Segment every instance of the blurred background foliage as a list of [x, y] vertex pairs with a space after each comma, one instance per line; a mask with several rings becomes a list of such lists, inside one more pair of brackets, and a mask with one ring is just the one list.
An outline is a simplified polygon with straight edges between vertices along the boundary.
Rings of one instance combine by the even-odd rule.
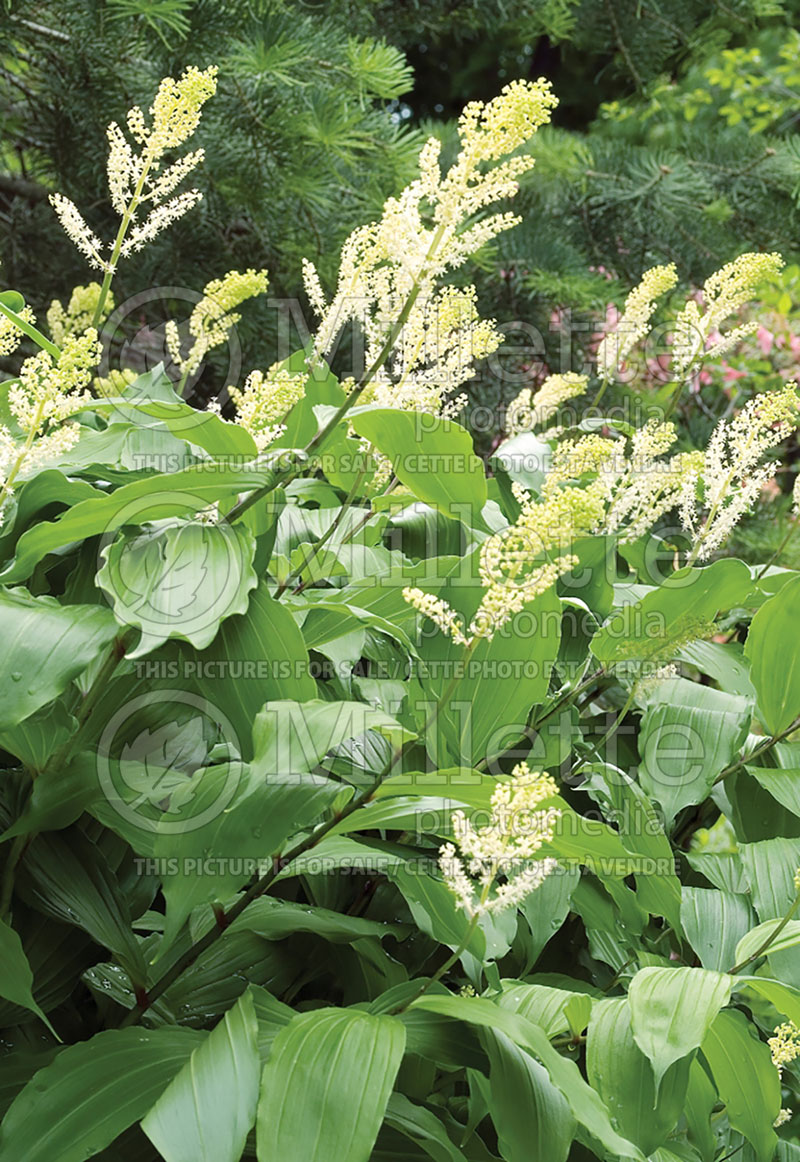
[[[105, 126], [136, 102], [148, 105], [160, 77], [191, 63], [220, 65], [220, 84], [197, 137], [208, 153], [197, 182], [206, 194], [199, 208], [122, 268], [115, 283], [117, 302], [148, 286], [195, 287], [233, 267], [266, 266], [271, 274], [270, 298], [246, 305], [241, 328], [246, 369], [275, 359], [280, 312], [273, 300], [301, 295], [300, 257], [313, 257], [330, 287], [342, 239], [410, 179], [423, 135], [434, 132], [453, 145], [453, 119], [467, 99], [491, 97], [512, 77], [548, 76], [561, 102], [552, 126], [536, 138], [537, 165], [514, 204], [525, 222], [484, 255], [478, 279], [482, 308], [503, 323], [524, 319], [543, 333], [540, 356], [510, 355], [478, 377], [472, 398], [496, 409], [546, 364], [553, 371], [577, 366], [598, 318], [654, 262], [675, 261], [683, 283], [698, 282], [741, 250], [780, 250], [790, 262], [800, 258], [800, 67], [797, 0], [349, 0], [40, 0], [0, 0], [0, 252], [2, 285], [21, 288], [41, 315], [50, 299], [92, 276], [56, 224], [46, 193], [58, 189], [76, 201], [98, 233], [108, 236], [115, 225], [104, 187]], [[218, 391], [213, 363], [199, 390]], [[158, 320], [136, 316], [134, 324], [158, 330]]]

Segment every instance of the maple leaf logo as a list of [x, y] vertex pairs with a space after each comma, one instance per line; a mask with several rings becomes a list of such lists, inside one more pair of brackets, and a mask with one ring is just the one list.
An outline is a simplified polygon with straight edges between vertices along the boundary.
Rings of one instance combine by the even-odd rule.
[[123, 748], [119, 761], [119, 776], [133, 796], [128, 805], [131, 809], [147, 804], [159, 807], [166, 813], [175, 813], [194, 798], [195, 791], [192, 785], [192, 775], [208, 763], [209, 747], [204, 737], [202, 719], [194, 717], [182, 724], [170, 723], [154, 730], [145, 730]]

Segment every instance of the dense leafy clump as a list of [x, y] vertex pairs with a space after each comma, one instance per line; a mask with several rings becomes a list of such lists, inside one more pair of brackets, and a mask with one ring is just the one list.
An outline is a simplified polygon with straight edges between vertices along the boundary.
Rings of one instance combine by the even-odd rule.
[[[52, 302], [44, 325], [17, 290], [0, 293], [0, 349], [16, 370], [0, 387], [0, 627], [3, 631], [0, 934], [2, 1020], [0, 1162], [70, 1160], [322, 1162], [402, 1159], [703, 1162], [794, 1158], [800, 1036], [800, 668], [797, 663], [800, 577], [772, 553], [753, 566], [725, 554], [731, 533], [772, 482], [800, 420], [795, 384], [753, 385], [695, 447], [679, 418], [757, 324], [740, 316], [756, 289], [781, 269], [777, 253], [744, 253], [679, 302], [655, 384], [646, 346], [679, 277], [669, 263], [647, 269], [584, 373], [555, 373], [519, 392], [502, 421], [509, 435], [485, 464], [457, 416], [459, 391], [502, 339], [462, 277], [474, 255], [519, 224], [507, 207], [556, 102], [548, 82], [516, 81], [462, 111], [451, 156], [432, 138], [421, 147], [415, 180], [344, 241], [335, 280], [308, 258], [301, 274], [318, 322], [305, 347], [237, 376], [208, 409], [193, 408], [181, 394], [212, 352], [230, 355], [239, 318], [267, 288], [266, 270], [203, 271], [189, 323], [166, 327], [170, 368], [109, 370], [104, 336], [119, 276], [138, 248], [197, 210], [204, 184], [192, 139], [219, 82], [212, 66], [162, 80], [151, 103], [110, 126], [107, 170], [115, 230], [102, 230], [94, 209], [54, 194], [53, 210], [99, 278]], [[362, 337], [361, 365], [335, 376], [330, 355], [348, 330]]]

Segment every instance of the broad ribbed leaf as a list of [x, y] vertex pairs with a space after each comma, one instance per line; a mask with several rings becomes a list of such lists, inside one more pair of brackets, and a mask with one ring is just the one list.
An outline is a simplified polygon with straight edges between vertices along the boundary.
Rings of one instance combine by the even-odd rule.
[[607, 1104], [619, 1131], [637, 1143], [647, 1155], [664, 1142], [677, 1123], [683, 1110], [689, 1074], [689, 1059], [674, 1063], [668, 1070], [657, 1093], [652, 1066], [634, 1040], [631, 1023], [631, 1009], [627, 998], [614, 998], [595, 1002], [587, 1035], [587, 1075], [590, 1082]]
[[416, 1143], [428, 1155], [437, 1162], [466, 1162], [466, 1157], [462, 1152], [450, 1139], [440, 1119], [426, 1107], [416, 1105], [401, 1093], [393, 1093], [390, 1097], [387, 1107], [385, 1120], [386, 1124], [397, 1130]]
[[390, 715], [362, 703], [345, 701], [329, 702], [314, 700], [301, 703], [287, 700], [267, 703], [257, 717], [253, 727], [254, 752], [253, 769], [256, 774], [271, 773], [286, 777], [312, 771], [326, 754], [347, 739], [359, 736], [369, 730], [377, 730], [397, 745], [413, 736]]
[[203, 1039], [204, 1034], [181, 1028], [133, 1029], [103, 1031], [86, 1041], [61, 1050], [53, 1063], [36, 1073], [11, 1105], [0, 1127], [0, 1162], [83, 1162], [99, 1153], [146, 1112]]
[[246, 613], [224, 619], [213, 642], [199, 656], [181, 648], [181, 654], [186, 653], [184, 671], [195, 679], [198, 692], [226, 715], [235, 730], [243, 758], [252, 758], [252, 734], [254, 719], [267, 701], [287, 699], [305, 702], [316, 697], [316, 685], [309, 671], [307, 649], [301, 632], [288, 609], [272, 597], [263, 582], [251, 593]]
[[746, 897], [728, 892], [698, 887], [684, 887], [682, 891], [681, 912], [681, 925], [687, 940], [698, 956], [703, 967], [717, 971], [727, 971], [737, 962], [736, 946], [752, 925], [752, 910]]
[[746, 738], [751, 716], [751, 704], [749, 700], [681, 679], [672, 679], [659, 684], [642, 720], [638, 745], [642, 760], [639, 776], [645, 792], [661, 804], [669, 822], [685, 806], [702, 802], [710, 792], [717, 775], [734, 760]]
[[259, 1090], [260, 1068], [257, 1038], [258, 1027], [251, 995], [247, 991], [191, 1056], [141, 1122], [142, 1128], [166, 1162], [239, 1162], [250, 1129], [255, 1121]]
[[154, 854], [172, 862], [163, 877], [163, 891], [167, 904], [167, 919], [159, 956], [163, 956], [196, 905], [223, 900], [280, 852], [293, 834], [314, 821], [341, 791], [341, 784], [311, 774], [300, 777], [260, 776], [234, 763], [209, 767], [193, 776], [192, 784], [196, 786], [191, 800], [159, 822]]
[[635, 1144], [621, 1135], [614, 1129], [606, 1106], [596, 1091], [585, 1082], [575, 1062], [563, 1056], [551, 1044], [543, 1029], [515, 1013], [511, 1013], [483, 998], [465, 998], [453, 996], [426, 996], [413, 1004], [410, 1012], [421, 1011], [436, 1013], [456, 1021], [500, 1031], [540, 1062], [547, 1071], [551, 1081], [565, 1098], [576, 1120], [614, 1156], [643, 1162], [644, 1156]]
[[769, 941], [768, 947], [764, 955], [772, 955], [786, 950], [800, 944], [800, 920], [790, 920], [784, 926], [782, 920], [770, 920], [751, 929], [738, 943], [735, 954], [735, 961], [740, 964], [755, 954]]
[[57, 697], [93, 661], [107, 648], [119, 630], [110, 611], [99, 606], [61, 605], [52, 597], [35, 597], [20, 589], [15, 591], [0, 590], [0, 638], [3, 644], [3, 666], [0, 681], [0, 730], [11, 728]]
[[398, 479], [422, 501], [455, 518], [460, 518], [471, 524], [488, 500], [484, 466], [473, 450], [471, 435], [457, 423], [417, 412], [383, 408], [377, 408], [352, 414], [352, 424], [357, 433], [366, 438], [391, 460]]
[[123, 533], [102, 551], [104, 563], [95, 580], [110, 600], [119, 623], [141, 630], [141, 638], [130, 657], [143, 656], [170, 638], [181, 638], [201, 650], [212, 642], [223, 619], [247, 611], [250, 591], [258, 584], [253, 565], [255, 541], [247, 526], [195, 521], [172, 521], [135, 534]]
[[781, 1089], [778, 1074], [772, 1062], [768, 1046], [759, 1039], [742, 1013], [732, 1011], [719, 1013], [702, 1041], [701, 1052], [709, 1066], [720, 1097], [725, 1104], [731, 1126], [744, 1135], [753, 1147], [758, 1162], [770, 1162], [777, 1142], [772, 1124], [780, 1109]]
[[796, 895], [794, 877], [800, 861], [800, 840], [779, 837], [749, 844], [740, 844], [739, 853], [751, 892], [754, 906], [760, 920], [764, 921], [784, 916]]
[[23, 1007], [35, 1013], [50, 1027], [48, 1020], [32, 995], [33, 975], [19, 936], [7, 923], [0, 921], [0, 995], [12, 1003]]
[[259, 1162], [327, 1162], [345, 1158], [350, 1162], [368, 1162], [405, 1048], [405, 1028], [392, 1016], [375, 1016], [356, 1010], [321, 1009], [299, 1015], [276, 1036], [271, 1055], [263, 1071], [257, 1121], [257, 1150]]
[[488, 1029], [483, 1033], [490, 1063], [489, 1081], [491, 1098], [489, 1112], [497, 1132], [501, 1156], [509, 1162], [566, 1162], [575, 1131], [576, 1123], [565, 1098], [551, 1081], [545, 1068], [536, 1061], [504, 1033]]
[[661, 586], [613, 614], [592, 640], [591, 649], [596, 658], [604, 664], [631, 658], [670, 658], [689, 640], [706, 636], [707, 625], [720, 611], [727, 610], [745, 599], [751, 587], [750, 571], [743, 562], [732, 559], [724, 559], [702, 569], [681, 569], [666, 579]]
[[786, 584], [755, 613], [748, 634], [744, 650], [751, 663], [751, 678], [757, 692], [760, 715], [768, 731], [776, 735], [786, 729], [800, 713], [800, 652], [797, 648], [797, 628], [800, 623], [800, 578], [794, 578]]
[[47, 554], [72, 543], [100, 534], [106, 535], [127, 524], [136, 524], [173, 517], [185, 517], [200, 510], [215, 500], [225, 500], [237, 492], [255, 490], [276, 480], [274, 471], [266, 467], [230, 467], [217, 464], [199, 464], [175, 473], [150, 476], [125, 485], [110, 493], [98, 493], [97, 497], [76, 504], [55, 521], [40, 522], [24, 533], [17, 544], [15, 557], [0, 576], [3, 584], [11, 584], [29, 577], [38, 562]]
[[632, 979], [629, 991], [633, 1035], [637, 1045], [653, 1064], [657, 1091], [669, 1066], [689, 1054], [701, 1044], [706, 1032], [719, 1011], [730, 999], [732, 979], [726, 975], [699, 968], [675, 967], [648, 967], [640, 970]]

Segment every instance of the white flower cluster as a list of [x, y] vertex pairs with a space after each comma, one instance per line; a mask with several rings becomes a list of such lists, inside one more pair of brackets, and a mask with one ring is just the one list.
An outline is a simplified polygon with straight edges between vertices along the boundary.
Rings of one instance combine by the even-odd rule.
[[89, 328], [81, 335], [67, 335], [57, 361], [47, 352], [43, 351], [23, 361], [18, 380], [9, 390], [8, 399], [9, 410], [18, 430], [12, 433], [6, 425], [0, 425], [0, 513], [5, 505], [15, 482], [22, 472], [29, 473], [69, 450], [77, 441], [79, 434], [78, 424], [63, 422], [87, 405], [93, 398], [87, 390], [93, 371], [101, 355], [96, 330]]
[[[441, 143], [432, 137], [420, 151], [419, 176], [398, 197], [387, 200], [381, 221], [355, 230], [343, 245], [336, 293], [328, 302], [313, 264], [305, 261], [303, 271], [307, 294], [321, 321], [315, 339], [315, 357], [323, 357], [347, 322], [358, 321], [367, 339], [366, 366], [377, 368], [375, 390], [404, 406], [439, 406], [442, 397], [470, 375], [469, 362], [495, 349], [499, 338], [492, 323], [480, 323], [474, 310], [474, 290], [436, 294], [437, 279], [458, 266], [495, 236], [518, 222], [509, 212], [493, 213], [475, 222], [475, 214], [496, 202], [516, 194], [519, 177], [535, 164], [531, 156], [506, 156], [530, 140], [556, 103], [547, 81], [512, 81], [493, 102], [468, 104], [458, 123], [461, 150], [450, 170], [443, 176], [440, 166]], [[394, 364], [383, 370], [389, 350], [404, 327], [408, 332]], [[393, 395], [392, 384], [400, 384]]]
[[484, 358], [498, 348], [502, 340], [493, 320], [482, 320], [477, 311], [475, 287], [462, 288], [446, 285], [422, 304], [418, 301], [399, 337], [391, 355], [391, 375], [384, 370], [379, 372], [362, 397], [362, 402], [373, 402], [380, 405], [444, 416], [455, 415], [465, 404], [466, 396], [451, 398], [459, 386], [474, 375], [474, 361]]
[[718, 357], [737, 344], [742, 338], [756, 329], [757, 323], [738, 325], [724, 335], [718, 331], [723, 322], [747, 303], [756, 287], [762, 282], [777, 275], [784, 264], [778, 253], [745, 253], [710, 276], [704, 285], [702, 294], [703, 310], [695, 298], [690, 298], [675, 321], [672, 350], [672, 364], [676, 378], [685, 380], [693, 373], [701, 359]]
[[255, 370], [248, 375], [243, 390], [231, 385], [229, 392], [237, 407], [236, 422], [250, 432], [259, 451], [263, 451], [284, 432], [286, 416], [298, 401], [303, 397], [308, 376], [304, 373], [294, 375], [277, 365], [265, 373]]
[[204, 288], [203, 297], [193, 309], [189, 322], [189, 330], [193, 343], [188, 353], [184, 357], [178, 326], [174, 320], [168, 320], [165, 330], [167, 346], [171, 357], [180, 369], [184, 380], [198, 369], [207, 352], [225, 343], [232, 329], [240, 320], [241, 316], [234, 309], [247, 299], [265, 293], [268, 285], [267, 271], [250, 269], [243, 272], [231, 271], [221, 278], [210, 281]]
[[[198, 189], [172, 195], [179, 184], [199, 163], [204, 155], [202, 150], [195, 150], [162, 169], [164, 154], [184, 143], [193, 134], [199, 123], [202, 107], [216, 90], [216, 66], [201, 71], [194, 67], [187, 68], [178, 80], [169, 77], [162, 80], [150, 110], [150, 126], [140, 108], [133, 107], [126, 116], [129, 133], [140, 148], [136, 151], [115, 121], [108, 128], [109, 152], [107, 170], [112, 205], [123, 220], [108, 259], [104, 255], [105, 246], [92, 231], [73, 202], [60, 194], [51, 195], [50, 200], [66, 233], [93, 267], [107, 272], [112, 271], [117, 260], [141, 248], [171, 223], [181, 217], [202, 198]], [[140, 205], [150, 206], [149, 215], [140, 224], [135, 217]]]
[[598, 375], [605, 380], [611, 379], [637, 343], [648, 333], [650, 322], [656, 306], [656, 300], [674, 287], [677, 282], [677, 272], [674, 264], [652, 267], [645, 272], [639, 284], [627, 296], [623, 312], [614, 330], [606, 335], [599, 345], [597, 352]]
[[541, 808], [541, 804], [557, 795], [557, 787], [549, 775], [531, 771], [525, 762], [514, 767], [510, 780], [499, 783], [491, 798], [491, 816], [486, 826], [474, 827], [462, 810], [452, 814], [455, 843], [445, 843], [440, 850], [439, 864], [446, 885], [455, 895], [459, 906], [472, 918], [489, 913], [497, 913], [518, 905], [558, 866], [553, 858], [535, 859], [543, 844], [552, 840], [561, 811], [557, 807]]
[[569, 483], [585, 482], [587, 475], [594, 494], [602, 498], [604, 505], [603, 514], [593, 530], [600, 533], [620, 533], [622, 543], [633, 541], [645, 534], [664, 515], [680, 505], [687, 479], [702, 465], [703, 455], [698, 452], [678, 453], [666, 459], [662, 458], [675, 442], [676, 432], [673, 424], [651, 420], [625, 440], [609, 438], [596, 434], [563, 441], [554, 451], [551, 466], [544, 485], [545, 493]]
[[508, 435], [512, 436], [544, 426], [556, 413], [562, 404], [586, 392], [588, 381], [587, 376], [571, 372], [549, 375], [536, 391], [525, 387], [508, 406], [505, 424]]
[[735, 525], [752, 506], [778, 466], [777, 462], [761, 463], [765, 454], [783, 441], [797, 427], [800, 416], [796, 385], [789, 383], [781, 390], [762, 393], [752, 398], [733, 419], [720, 421], [713, 433], [706, 450], [686, 474], [681, 492], [679, 512], [683, 526], [694, 540], [689, 562], [706, 559], [727, 539]]

